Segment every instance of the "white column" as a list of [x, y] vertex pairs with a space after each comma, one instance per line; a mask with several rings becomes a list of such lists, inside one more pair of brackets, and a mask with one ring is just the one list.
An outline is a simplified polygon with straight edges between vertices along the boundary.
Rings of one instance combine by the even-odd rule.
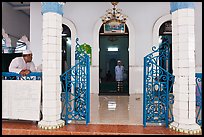
[[55, 129], [64, 126], [65, 122], [61, 119], [61, 102], [60, 98], [61, 90], [61, 84], [60, 80], [61, 70], [61, 43], [62, 21], [62, 10], [60, 6], [62, 6], [57, 2], [44, 2], [46, 3], [42, 3], [43, 23], [42, 33], [42, 60], [43, 58], [42, 64], [42, 68], [43, 74], [42, 81], [43, 85], [42, 92], [42, 112], [43, 116], [42, 120], [38, 123], [38, 127], [45, 129]]
[[173, 111], [174, 121], [168, 126], [176, 131], [183, 132], [193, 134], [201, 132], [201, 128], [196, 122], [196, 103], [195, 90], [196, 86], [195, 79], [195, 36], [194, 27], [195, 23], [194, 18], [194, 8], [192, 7], [192, 3], [184, 2], [172, 2], [171, 5], [171, 9], [173, 10], [172, 15], [172, 51], [173, 71], [173, 75], [175, 75], [175, 81], [173, 90], [175, 98], [173, 107]]

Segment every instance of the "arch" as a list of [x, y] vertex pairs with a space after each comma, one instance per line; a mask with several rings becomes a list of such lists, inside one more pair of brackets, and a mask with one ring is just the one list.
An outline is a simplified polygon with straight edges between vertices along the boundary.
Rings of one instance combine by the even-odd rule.
[[167, 21], [172, 20], [172, 15], [170, 14], [166, 14], [168, 15], [165, 15], [159, 18], [155, 23], [153, 27], [153, 45], [158, 45], [159, 44], [159, 40], [158, 42], [159, 38], [159, 30], [162, 24]]
[[[99, 49], [99, 33], [102, 23], [101, 19], [99, 19], [96, 23], [94, 27], [93, 34], [93, 41], [92, 54], [93, 61], [92, 59], [91, 73], [90, 82], [91, 80], [91, 93], [99, 93]], [[132, 79], [134, 79], [135, 74], [136, 74], [135, 70], [136, 66], [136, 49], [135, 40], [136, 42], [135, 33], [135, 29], [129, 18], [128, 18], [126, 22], [127, 28], [128, 26], [129, 34], [129, 88], [130, 94], [135, 93], [136, 93], [136, 85]]]
[[75, 26], [74, 23], [67, 19], [68, 18], [63, 17], [62, 22], [62, 24], [64, 24], [69, 27], [69, 28], [71, 32], [71, 46], [72, 44], [71, 51], [72, 54], [71, 55], [71, 67], [75, 65], [75, 48], [77, 35], [76, 37], [77, 33], [77, 31]]

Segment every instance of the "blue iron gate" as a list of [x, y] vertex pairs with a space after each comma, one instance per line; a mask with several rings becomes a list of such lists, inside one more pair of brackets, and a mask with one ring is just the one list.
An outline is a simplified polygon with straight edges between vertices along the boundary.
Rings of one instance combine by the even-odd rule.
[[172, 87], [174, 82], [174, 78], [176, 78], [169, 72], [170, 58], [170, 46], [167, 37], [163, 37], [163, 38], [162, 42], [158, 48], [154, 46], [152, 49], [153, 52], [144, 57], [144, 74], [143, 105], [143, 124], [145, 128], [147, 123], [162, 123], [166, 124], [166, 127], [168, 127], [169, 122], [173, 121], [173, 117], [171, 109], [171, 107], [174, 101], [174, 97], [172, 93]]
[[76, 41], [75, 62], [75, 66], [68, 70], [60, 76], [62, 87], [61, 99], [62, 103], [62, 107], [61, 118], [66, 121], [65, 122], [66, 126], [68, 124], [70, 120], [85, 121], [87, 125], [90, 121], [90, 65], [89, 56], [81, 49], [79, 44], [78, 43], [78, 39], [77, 37]]
[[196, 75], [196, 123], [201, 126], [202, 126], [202, 73], [196, 73], [195, 77]]

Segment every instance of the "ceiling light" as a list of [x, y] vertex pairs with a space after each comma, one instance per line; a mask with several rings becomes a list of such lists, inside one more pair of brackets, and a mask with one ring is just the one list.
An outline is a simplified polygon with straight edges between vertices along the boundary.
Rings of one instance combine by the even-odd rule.
[[107, 49], [109, 50], [107, 51], [118, 51], [118, 48], [113, 47], [111, 47]]
[[112, 2], [110, 3], [114, 6], [112, 7], [114, 8], [106, 10], [107, 13], [103, 16], [101, 18], [103, 23], [105, 24], [110, 22], [114, 22], [125, 23], [127, 19], [127, 16], [122, 14], [121, 11], [122, 11], [121, 9], [117, 9], [116, 6], [119, 2]]

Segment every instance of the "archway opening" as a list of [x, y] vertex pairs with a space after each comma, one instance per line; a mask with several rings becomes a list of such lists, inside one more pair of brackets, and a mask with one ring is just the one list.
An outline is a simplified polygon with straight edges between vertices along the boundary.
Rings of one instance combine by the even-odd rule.
[[71, 68], [71, 32], [68, 26], [64, 24], [62, 24], [63, 31], [62, 32], [62, 74]]
[[[159, 43], [163, 42], [162, 41], [162, 37], [166, 37], [168, 39], [169, 45], [169, 56], [167, 60], [165, 62], [161, 63], [160, 62], [160, 66], [166, 70], [170, 73], [172, 74], [173, 73], [172, 64], [172, 22], [171, 20], [167, 20], [169, 21], [165, 21], [164, 24], [163, 22], [159, 29]], [[172, 93], [173, 92], [173, 88], [172, 87], [170, 93]], [[172, 81], [170, 81], [169, 84], [170, 86], [172, 83]]]
[[[129, 95], [129, 35], [127, 25], [125, 25], [125, 29], [124, 33], [111, 33], [113, 32], [104, 33], [104, 24], [103, 24], [100, 29], [99, 34], [99, 80], [99, 95]], [[123, 88], [121, 92], [118, 92], [117, 88], [117, 83], [115, 77], [115, 69], [118, 60], [121, 60], [123, 67], [124, 65], [123, 80]]]

